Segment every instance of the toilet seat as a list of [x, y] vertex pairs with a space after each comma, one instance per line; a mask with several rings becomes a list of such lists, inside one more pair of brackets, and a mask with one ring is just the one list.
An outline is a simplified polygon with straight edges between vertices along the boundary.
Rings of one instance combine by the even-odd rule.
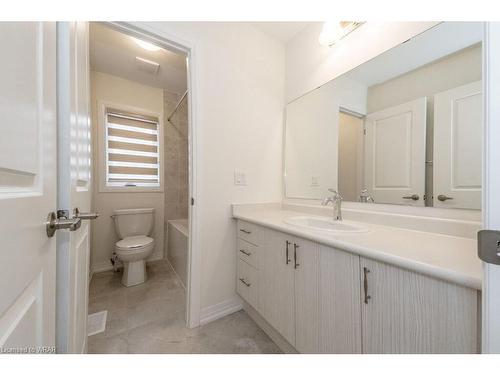
[[140, 236], [135, 236], [127, 237], [121, 240], [116, 243], [116, 249], [123, 251], [130, 251], [139, 250], [143, 249], [149, 245], [153, 244], [154, 239], [150, 237], [142, 235], [138, 235]]

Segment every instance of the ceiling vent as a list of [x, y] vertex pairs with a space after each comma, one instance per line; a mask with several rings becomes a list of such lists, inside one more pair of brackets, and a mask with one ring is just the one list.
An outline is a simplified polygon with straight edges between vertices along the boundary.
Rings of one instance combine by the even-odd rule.
[[140, 57], [136, 57], [135, 60], [139, 70], [146, 72], [150, 74], [157, 74], [159, 70], [160, 64]]

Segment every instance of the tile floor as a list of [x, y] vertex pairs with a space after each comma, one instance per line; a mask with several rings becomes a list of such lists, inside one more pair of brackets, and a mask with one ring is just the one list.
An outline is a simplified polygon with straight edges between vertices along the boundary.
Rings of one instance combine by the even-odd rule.
[[108, 310], [106, 331], [88, 338], [88, 353], [282, 353], [270, 338], [253, 321], [244, 311], [240, 311], [208, 324], [194, 329], [186, 328], [184, 317], [185, 295], [182, 285], [166, 261], [158, 261], [147, 264], [148, 279], [146, 283], [137, 286], [126, 288], [120, 284], [121, 273], [105, 272], [94, 275], [90, 284], [89, 297], [89, 314], [103, 310]]

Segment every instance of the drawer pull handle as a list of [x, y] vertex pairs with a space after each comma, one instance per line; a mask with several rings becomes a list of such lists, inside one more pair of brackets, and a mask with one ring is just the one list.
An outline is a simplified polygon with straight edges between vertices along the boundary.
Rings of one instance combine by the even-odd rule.
[[240, 229], [240, 231], [246, 234], [250, 234], [253, 232], [249, 231], [248, 231], [244, 229]]
[[300, 246], [294, 243], [294, 268], [297, 269], [300, 265], [297, 261], [297, 250], [299, 247]]
[[251, 253], [241, 249], [239, 251], [242, 253], [247, 256], [251, 256]]
[[368, 280], [367, 275], [370, 271], [367, 267], [363, 267], [364, 277], [364, 284], [363, 282], [364, 290], [364, 303], [367, 304], [368, 304], [369, 299], [371, 299], [371, 297], [372, 296], [368, 295]]
[[247, 283], [244, 279], [245, 278], [239, 278], [239, 279], [242, 283], [248, 287], [252, 286], [251, 285], [251, 283]]
[[287, 266], [289, 264], [291, 260], [289, 256], [289, 246], [291, 243], [290, 241], [286, 240], [286, 257], [285, 261]]

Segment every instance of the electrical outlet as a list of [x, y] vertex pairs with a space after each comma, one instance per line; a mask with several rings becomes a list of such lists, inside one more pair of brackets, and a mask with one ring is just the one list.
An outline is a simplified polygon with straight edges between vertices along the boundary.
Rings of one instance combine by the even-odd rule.
[[312, 176], [311, 179], [311, 185], [309, 186], [314, 187], [319, 187], [319, 177], [315, 176]]
[[245, 186], [247, 185], [246, 178], [246, 174], [243, 172], [235, 170], [234, 175], [234, 185], [239, 186]]

